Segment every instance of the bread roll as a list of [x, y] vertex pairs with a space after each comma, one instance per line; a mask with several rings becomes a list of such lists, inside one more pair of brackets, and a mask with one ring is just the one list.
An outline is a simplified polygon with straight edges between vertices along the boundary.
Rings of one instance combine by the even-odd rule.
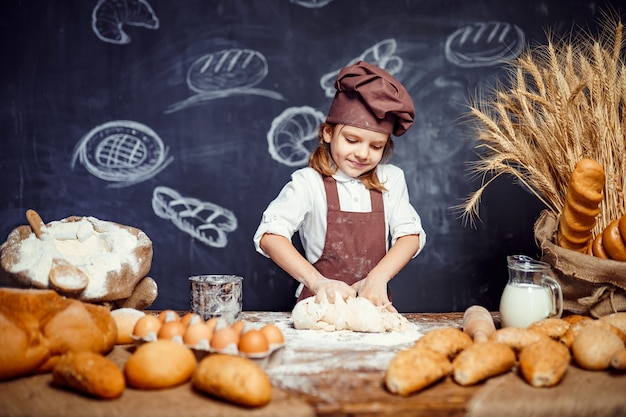
[[610, 324], [616, 327], [626, 334], [626, 312], [616, 312], [618, 313], [613, 313], [599, 318], [600, 321]]
[[605, 180], [604, 168], [596, 161], [589, 159], [582, 159], [576, 165], [570, 177], [564, 205], [559, 221], [557, 240], [560, 247], [586, 253], [592, 238], [592, 231], [596, 223], [596, 218], [600, 211], [599, 206], [604, 196], [603, 192]]
[[117, 332], [116, 344], [132, 344], [134, 341], [131, 336], [133, 333], [134, 328], [138, 320], [146, 314], [142, 311], [131, 308], [119, 308], [111, 311], [111, 315], [115, 321]]
[[560, 339], [562, 343], [571, 348], [573, 343], [575, 339], [582, 329], [592, 326], [601, 327], [606, 329], [612, 332], [616, 335], [626, 344], [626, 333], [622, 332], [619, 328], [608, 322], [608, 320], [592, 320], [582, 320], [572, 324], [566, 332]]
[[516, 356], [514, 351], [508, 346], [501, 343], [487, 342], [472, 345], [460, 352], [452, 362], [453, 374], [454, 381], [463, 386], [467, 386], [475, 384], [490, 377], [501, 374], [510, 370], [516, 365]]
[[269, 403], [272, 396], [272, 387], [270, 379], [257, 363], [247, 358], [223, 354], [212, 354], [201, 360], [193, 374], [192, 381], [193, 387], [202, 392], [206, 393], [235, 404], [247, 407], [260, 407]]
[[531, 323], [527, 328], [527, 329], [541, 333], [553, 339], [560, 339], [566, 332], [569, 329], [570, 325], [568, 322], [559, 318], [547, 318]]
[[561, 343], [552, 339], [546, 339], [544, 338], [523, 348], [520, 353], [519, 358], [519, 370], [526, 382], [535, 387], [550, 387], [558, 384], [566, 373], [571, 359], [569, 349]]
[[626, 370], [626, 348], [619, 350], [613, 354], [610, 361], [610, 365], [613, 369], [623, 371], [621, 370]]
[[75, 390], [98, 398], [107, 399], [112, 399], [120, 397], [124, 391], [125, 387], [125, 379], [122, 370], [113, 362], [100, 354], [83, 351], [81, 352], [70, 352], [62, 356], [57, 362], [52, 371], [53, 382], [58, 385], [65, 387], [71, 388]]
[[431, 330], [426, 333], [419, 339], [415, 342], [414, 347], [426, 347], [441, 353], [451, 359], [459, 352], [473, 343], [472, 339], [469, 335], [458, 329], [450, 327], [444, 327]]
[[574, 340], [571, 349], [574, 359], [578, 365], [587, 370], [604, 370], [609, 368], [613, 355], [624, 348], [624, 342], [616, 333], [605, 327], [599, 326], [588, 326], [581, 329]]
[[391, 393], [406, 396], [419, 391], [429, 386], [450, 374], [451, 370], [451, 364], [447, 356], [444, 354], [424, 346], [420, 346], [398, 352], [392, 359], [386, 371], [384, 380], [386, 387]]
[[539, 332], [533, 331], [526, 328], [505, 327], [498, 330], [489, 337], [490, 342], [502, 343], [513, 349], [516, 353], [520, 352], [522, 348], [538, 341], [543, 338], [549, 338], [546, 335]]
[[[622, 228], [626, 233], [626, 215], [618, 219], [613, 221], [606, 227], [602, 233], [602, 245], [609, 259], [620, 261], [626, 261], [626, 234], [622, 235], [621, 230]], [[619, 227], [622, 222], [624, 223], [624, 227]]]
[[140, 389], [160, 389], [176, 386], [186, 382], [191, 378], [196, 366], [196, 359], [194, 354], [190, 349], [179, 343], [166, 339], [162, 339], [141, 344], [125, 364], [124, 372], [128, 385]]

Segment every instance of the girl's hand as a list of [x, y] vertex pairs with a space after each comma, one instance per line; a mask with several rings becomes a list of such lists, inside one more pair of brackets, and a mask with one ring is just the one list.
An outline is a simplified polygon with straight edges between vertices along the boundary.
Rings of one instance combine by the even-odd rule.
[[357, 291], [346, 283], [338, 280], [334, 280], [326, 278], [322, 278], [317, 281], [311, 289], [315, 294], [316, 299], [314, 300], [318, 303], [325, 298], [331, 303], [335, 302], [336, 293], [338, 293], [344, 300], [351, 297], [356, 297]]
[[370, 302], [376, 306], [382, 306], [391, 312], [397, 313], [397, 311], [388, 298], [388, 292], [386, 283], [381, 285], [374, 283], [366, 278], [356, 282], [357, 283], [352, 284], [352, 288], [356, 290], [359, 297], [367, 298]]

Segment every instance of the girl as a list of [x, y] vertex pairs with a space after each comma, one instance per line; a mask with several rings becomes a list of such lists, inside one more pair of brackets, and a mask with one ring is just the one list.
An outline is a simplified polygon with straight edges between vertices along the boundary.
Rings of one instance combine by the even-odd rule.
[[[387, 72], [366, 62], [358, 62], [341, 70], [335, 84], [337, 90], [325, 123], [320, 126], [319, 135], [320, 144], [311, 156], [308, 167], [295, 171], [276, 199], [270, 203], [254, 236], [255, 248], [262, 254], [267, 256], [299, 282], [298, 300], [315, 295], [318, 302], [325, 297], [333, 303], [337, 292], [344, 299], [356, 296], [366, 297], [375, 305], [396, 311], [390, 301], [387, 284], [424, 246], [426, 237], [419, 216], [410, 203], [403, 171], [395, 166], [383, 163], [390, 157], [393, 145], [390, 135], [402, 136], [413, 123], [414, 109], [411, 99], [403, 86]], [[296, 230], [300, 235], [304, 250], [304, 257], [293, 245], [291, 239]]]

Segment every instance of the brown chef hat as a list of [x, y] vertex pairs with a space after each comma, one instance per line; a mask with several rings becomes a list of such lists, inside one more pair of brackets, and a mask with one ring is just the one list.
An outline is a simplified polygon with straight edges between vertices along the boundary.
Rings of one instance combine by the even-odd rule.
[[325, 122], [337, 124], [345, 124], [394, 135], [401, 136], [410, 128], [414, 119], [414, 108], [411, 98], [402, 84], [387, 72], [363, 60], [342, 69], [339, 73], [334, 86], [337, 90]]

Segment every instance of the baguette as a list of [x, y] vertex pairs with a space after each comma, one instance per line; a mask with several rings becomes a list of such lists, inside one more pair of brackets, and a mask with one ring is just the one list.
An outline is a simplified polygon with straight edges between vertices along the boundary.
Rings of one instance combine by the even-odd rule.
[[559, 221], [557, 243], [562, 247], [580, 252], [587, 253], [593, 237], [592, 231], [596, 223], [596, 218], [600, 211], [599, 206], [604, 197], [603, 191], [605, 180], [604, 170], [600, 164], [590, 159], [581, 159], [576, 165], [571, 175], [563, 209]]

